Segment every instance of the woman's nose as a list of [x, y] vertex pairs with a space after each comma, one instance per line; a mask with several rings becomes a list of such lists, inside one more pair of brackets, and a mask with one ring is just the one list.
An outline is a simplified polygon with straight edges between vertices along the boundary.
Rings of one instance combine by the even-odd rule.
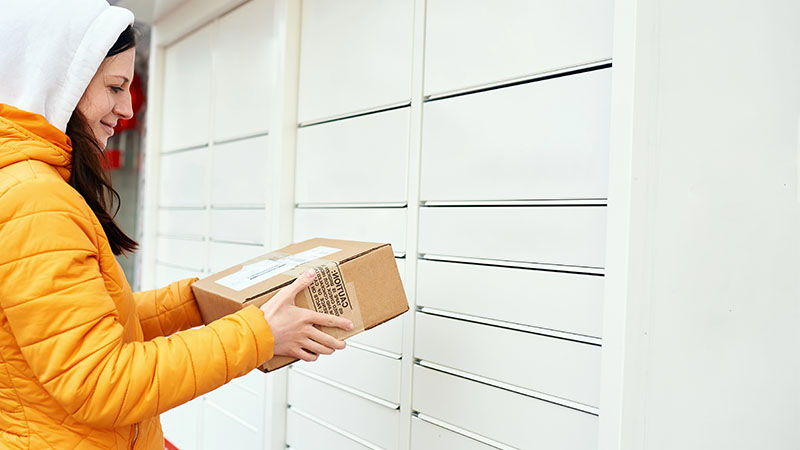
[[128, 93], [121, 99], [116, 103], [113, 112], [121, 118], [128, 120], [132, 118], [134, 114], [132, 107], [132, 101], [130, 93]]

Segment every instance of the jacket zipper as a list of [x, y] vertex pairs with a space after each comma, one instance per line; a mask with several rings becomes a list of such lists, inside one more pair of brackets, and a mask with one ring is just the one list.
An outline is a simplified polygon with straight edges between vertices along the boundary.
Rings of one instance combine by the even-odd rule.
[[139, 433], [139, 424], [137, 423], [135, 424], [134, 425], [134, 433], [133, 438], [131, 442], [130, 449], [133, 450]]

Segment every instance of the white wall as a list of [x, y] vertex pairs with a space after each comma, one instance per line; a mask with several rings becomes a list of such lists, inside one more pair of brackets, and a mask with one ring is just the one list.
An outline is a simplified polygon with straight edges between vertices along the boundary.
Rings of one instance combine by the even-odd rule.
[[800, 209], [798, 193], [798, 127], [800, 120], [800, 4], [795, 1], [747, 1], [617, 0], [616, 5], [612, 131], [603, 384], [601, 407], [601, 449], [796, 449], [800, 443], [800, 270]]

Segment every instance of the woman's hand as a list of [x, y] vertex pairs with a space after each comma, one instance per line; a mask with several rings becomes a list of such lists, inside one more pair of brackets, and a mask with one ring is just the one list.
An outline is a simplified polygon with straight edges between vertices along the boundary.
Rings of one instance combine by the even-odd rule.
[[316, 275], [313, 270], [309, 270], [295, 280], [292, 284], [281, 289], [277, 294], [264, 304], [261, 308], [270, 327], [274, 338], [274, 354], [294, 357], [307, 361], [315, 361], [319, 354], [331, 354], [337, 349], [345, 349], [345, 342], [337, 339], [323, 332], [313, 325], [336, 327], [347, 330], [354, 328], [352, 322], [344, 318], [317, 312], [295, 306], [295, 296], [311, 284]]

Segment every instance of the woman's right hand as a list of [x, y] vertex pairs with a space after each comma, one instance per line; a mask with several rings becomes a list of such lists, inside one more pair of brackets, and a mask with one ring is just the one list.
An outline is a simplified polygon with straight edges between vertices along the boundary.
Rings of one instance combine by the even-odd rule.
[[352, 322], [344, 318], [317, 312], [295, 306], [294, 302], [296, 295], [308, 287], [312, 282], [316, 275], [312, 269], [299, 276], [292, 284], [282, 289], [261, 307], [274, 337], [274, 355], [280, 355], [294, 357], [307, 361], [315, 361], [319, 354], [331, 354], [336, 350], [345, 348], [345, 342], [337, 339], [325, 333], [314, 326], [337, 327], [348, 331], [353, 328]]

